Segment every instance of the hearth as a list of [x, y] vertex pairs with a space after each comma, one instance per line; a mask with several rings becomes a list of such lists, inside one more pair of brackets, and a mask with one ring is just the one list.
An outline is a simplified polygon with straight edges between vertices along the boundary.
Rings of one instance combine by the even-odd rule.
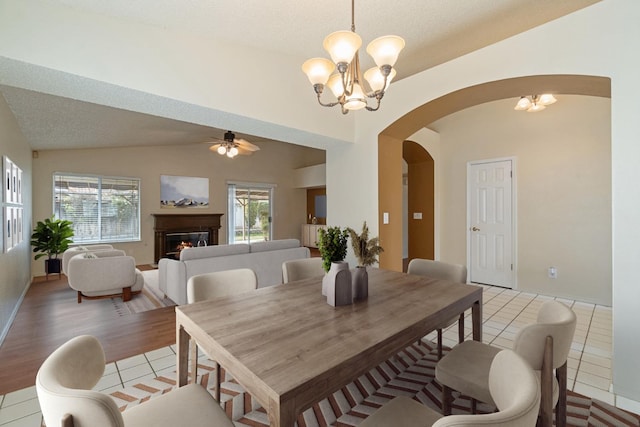
[[170, 258], [179, 259], [180, 251], [188, 247], [210, 245], [218, 245], [218, 231], [220, 228], [220, 217], [224, 214], [153, 214], [155, 221], [154, 257], [156, 264], [160, 258]]

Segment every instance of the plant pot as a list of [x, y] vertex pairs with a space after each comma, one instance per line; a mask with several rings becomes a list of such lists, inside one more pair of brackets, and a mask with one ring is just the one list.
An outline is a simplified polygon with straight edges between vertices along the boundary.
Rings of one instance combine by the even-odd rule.
[[56, 273], [60, 275], [61, 271], [62, 260], [57, 258], [53, 258], [49, 259], [45, 259], [45, 272], [47, 276], [50, 274], [56, 274]]
[[360, 301], [368, 299], [368, 273], [365, 266], [357, 266], [352, 276], [352, 295], [354, 301]]
[[336, 307], [337, 306], [349, 305], [353, 302], [352, 293], [352, 284], [351, 273], [347, 262], [332, 262], [330, 270], [323, 279], [323, 288], [326, 288], [327, 303], [332, 306]]

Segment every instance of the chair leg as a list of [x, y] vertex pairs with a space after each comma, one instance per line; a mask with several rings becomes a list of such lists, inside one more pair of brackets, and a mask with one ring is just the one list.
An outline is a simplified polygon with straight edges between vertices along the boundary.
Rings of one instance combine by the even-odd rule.
[[122, 298], [123, 302], [131, 301], [132, 297], [131, 287], [125, 287], [124, 289], [123, 287]]
[[219, 363], [215, 362], [216, 378], [215, 396], [214, 396], [216, 401], [220, 402], [221, 386], [222, 378], [221, 367]]
[[442, 340], [443, 342], [442, 333], [442, 329], [437, 329], [437, 356], [439, 361], [442, 357], [442, 352], [443, 354], [442, 347], [443, 345]]
[[464, 340], [464, 323], [465, 325], [464, 316], [464, 312], [460, 314], [458, 322], [458, 327], [459, 343], [462, 343]]
[[553, 408], [552, 404], [553, 396], [553, 374], [552, 370], [553, 358], [553, 338], [547, 335], [545, 344], [541, 374], [541, 396], [540, 409], [539, 413], [541, 418], [541, 425], [544, 427], [552, 427], [553, 423]]
[[442, 412], [444, 416], [446, 416], [451, 415], [452, 395], [452, 389], [445, 385], [443, 385], [442, 392]]
[[78, 304], [82, 302], [82, 293], [79, 291], [77, 291], [77, 302]]
[[565, 362], [564, 364], [556, 369], [556, 377], [558, 382], [559, 390], [559, 394], [558, 401], [556, 407], [556, 427], [566, 427], [567, 405], [567, 363]]

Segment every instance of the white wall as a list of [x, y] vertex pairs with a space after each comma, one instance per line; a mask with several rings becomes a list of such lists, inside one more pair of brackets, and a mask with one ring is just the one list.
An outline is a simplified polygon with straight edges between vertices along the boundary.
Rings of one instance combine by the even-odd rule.
[[[558, 95], [558, 102], [539, 114], [514, 111], [515, 98], [491, 102], [469, 108], [432, 123], [429, 127], [438, 131], [441, 137], [439, 179], [442, 184], [441, 211], [442, 257], [453, 262], [466, 264], [467, 248], [466, 168], [469, 161], [511, 157], [516, 158], [517, 226], [517, 257], [515, 264], [518, 290], [557, 296], [611, 306], [611, 150], [610, 99], [571, 95]], [[558, 279], [548, 279], [547, 268], [554, 265], [558, 272]]]
[[[640, 95], [640, 81], [637, 77], [640, 66], [640, 58], [637, 54], [640, 48], [640, 2], [632, 0], [602, 1], [555, 21], [395, 83], [385, 97], [381, 110], [374, 114], [359, 114], [356, 126], [356, 149], [331, 149], [327, 154], [327, 171], [331, 222], [354, 226], [365, 210], [373, 216], [377, 202], [377, 156], [364, 153], [377, 151], [377, 137], [386, 127], [416, 107], [451, 92], [481, 83], [522, 76], [552, 74], [580, 74], [610, 77], [612, 81], [611, 119], [612, 133], [612, 230], [614, 335], [613, 376], [614, 392], [640, 401], [640, 372], [636, 368], [636, 356], [640, 350], [634, 325], [640, 324], [640, 311], [636, 309], [640, 296], [640, 273], [637, 268], [637, 261], [640, 257], [640, 228], [636, 216], [640, 209], [640, 170], [637, 166], [640, 150], [637, 138], [640, 133], [640, 123], [637, 119], [637, 100]], [[360, 163], [365, 165], [350, 174], [358, 179], [350, 182], [345, 165], [359, 161], [365, 157], [370, 161]], [[375, 223], [371, 220], [371, 233], [376, 235]], [[349, 198], [357, 193], [356, 201]], [[361, 182], [369, 182], [365, 188]], [[363, 206], [356, 210], [352, 206]]]
[[[29, 244], [30, 239], [32, 202], [31, 193], [32, 180], [31, 165], [31, 152], [4, 98], [0, 94], [0, 156], [7, 156], [23, 170], [23, 231], [24, 241], [5, 253], [0, 250], [0, 345], [8, 331], [11, 321], [25, 292], [28, 288], [31, 278], [31, 248]], [[4, 200], [4, 196], [0, 194], [0, 200]], [[0, 213], [0, 217], [4, 218], [4, 213]], [[0, 249], [4, 246], [0, 242]], [[0, 236], [4, 236], [1, 232]]]

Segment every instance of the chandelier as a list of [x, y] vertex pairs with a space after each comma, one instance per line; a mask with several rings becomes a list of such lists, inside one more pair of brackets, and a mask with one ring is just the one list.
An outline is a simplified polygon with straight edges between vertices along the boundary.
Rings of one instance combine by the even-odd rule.
[[[346, 114], [351, 110], [357, 110], [365, 108], [369, 111], [375, 111], [379, 109], [381, 100], [396, 72], [393, 67], [405, 43], [401, 37], [392, 35], [380, 37], [369, 43], [366, 50], [378, 66], [365, 71], [364, 76], [371, 90], [366, 93], [363, 87], [363, 81], [359, 60], [358, 51], [362, 44], [362, 40], [359, 35], [355, 33], [354, 14], [354, 0], [351, 1], [351, 31], [338, 31], [329, 35], [324, 39], [323, 46], [331, 57], [331, 61], [325, 58], [313, 58], [306, 61], [302, 67], [313, 87], [320, 105], [327, 107], [341, 106], [342, 113]], [[335, 102], [324, 103], [321, 98], [325, 86], [329, 86], [336, 99]], [[375, 107], [368, 106], [367, 98], [375, 99]]]
[[525, 96], [521, 96], [514, 109], [519, 111], [536, 112], [544, 110], [546, 106], [554, 103], [558, 100], [551, 94], [543, 94], [541, 95], [533, 95], [529, 97]]

